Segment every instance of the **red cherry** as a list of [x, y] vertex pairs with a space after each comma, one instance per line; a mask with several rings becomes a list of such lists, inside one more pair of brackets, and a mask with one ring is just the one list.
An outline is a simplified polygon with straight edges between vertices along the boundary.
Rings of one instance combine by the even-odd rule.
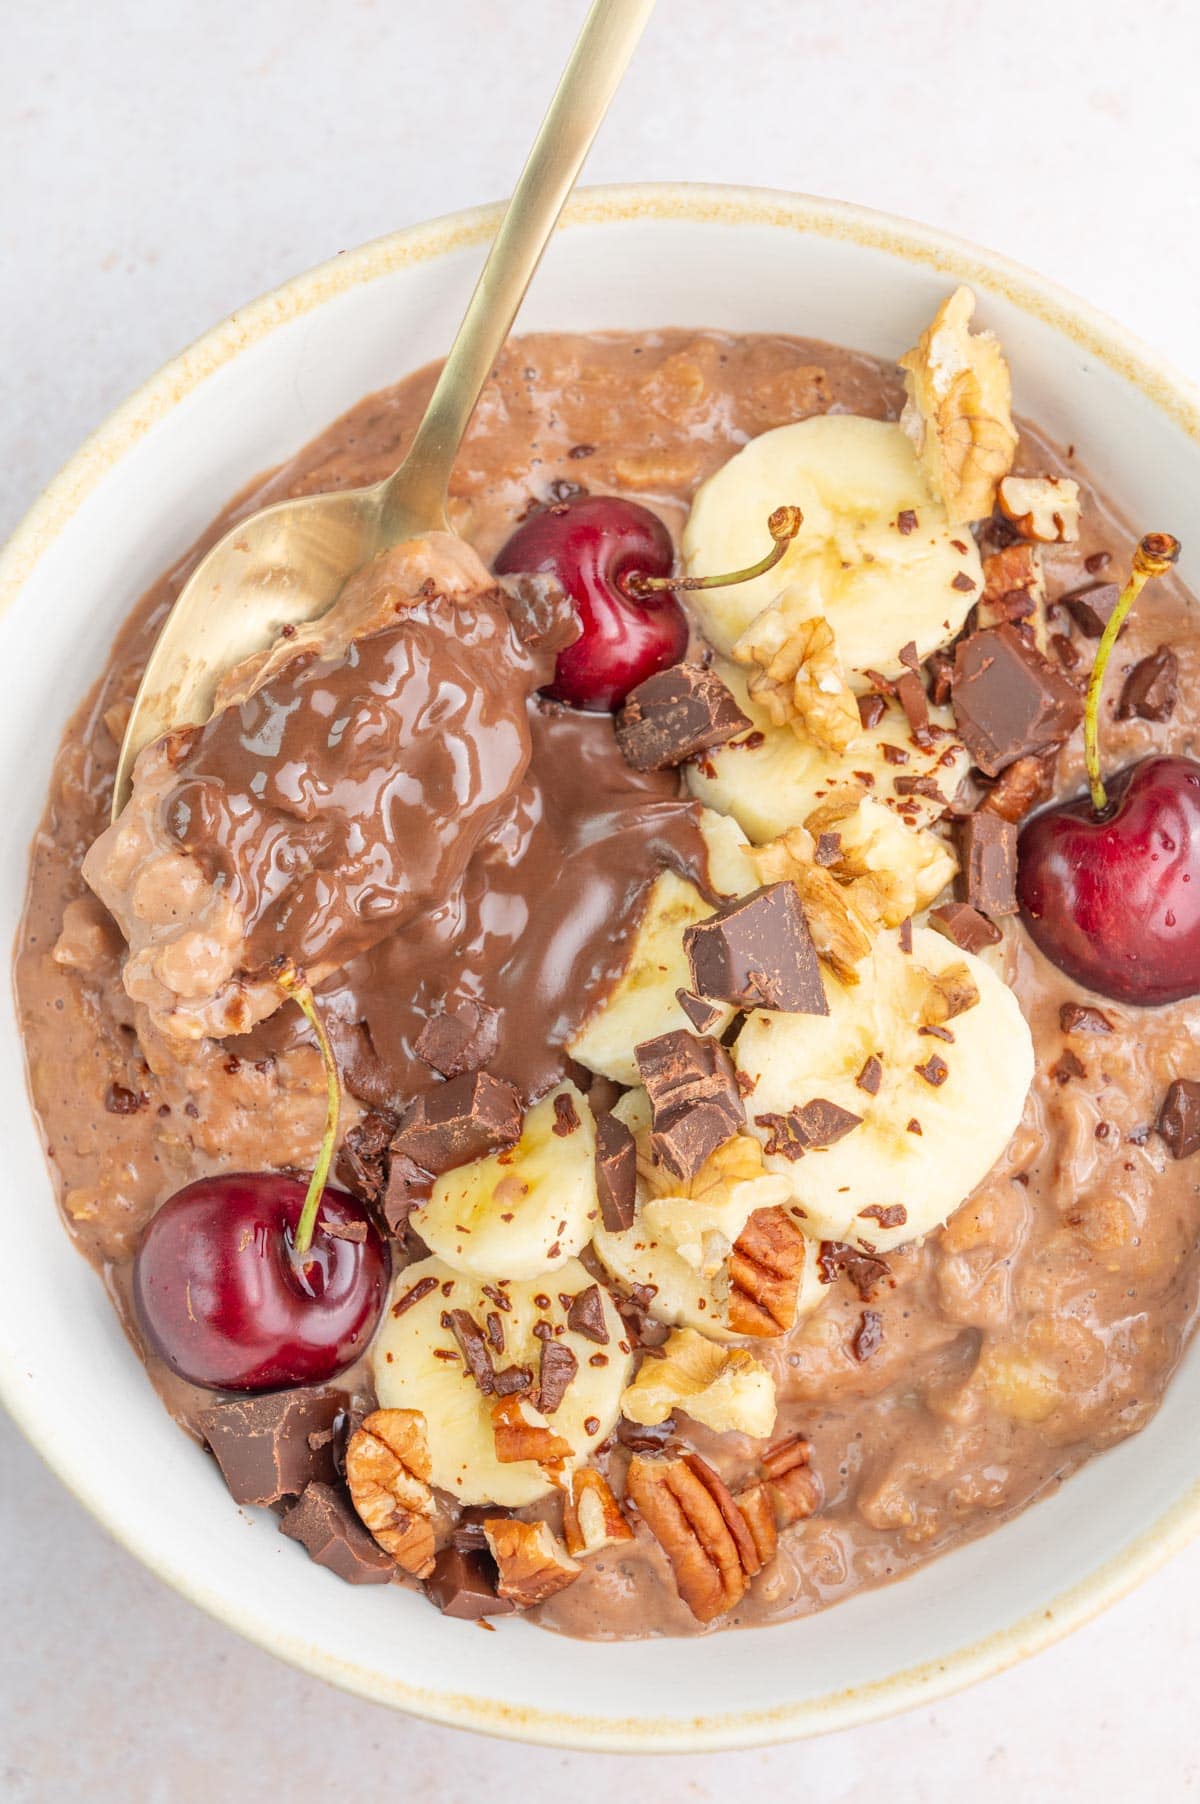
[[1109, 784], [1110, 807], [1098, 818], [1087, 796], [1041, 812], [1023, 829], [1018, 845], [1018, 897], [1028, 930], [1043, 952], [1067, 974], [1101, 994], [1126, 1003], [1156, 1006], [1200, 994], [1200, 762], [1160, 755], [1122, 770]]
[[[134, 1295], [139, 1316], [152, 1344], [177, 1374], [200, 1386], [251, 1392], [324, 1382], [355, 1359], [367, 1346], [381, 1310], [390, 1267], [381, 1237], [356, 1199], [338, 1189], [324, 1189], [317, 1226], [307, 1253], [298, 1259], [291, 1248], [306, 1198], [306, 1182], [278, 1174], [237, 1174], [201, 1179], [180, 1190], [165, 1203], [147, 1226], [134, 1265]], [[366, 1224], [365, 1240], [342, 1239], [328, 1232], [329, 1226]]]
[[523, 572], [553, 574], [578, 606], [582, 629], [579, 639], [559, 654], [554, 679], [544, 693], [573, 707], [594, 712], [615, 711], [633, 687], [684, 657], [688, 639], [688, 622], [677, 600], [668, 591], [637, 598], [626, 586], [631, 575], [663, 577], [671, 573], [674, 556], [672, 540], [660, 518], [638, 504], [615, 497], [580, 495], [537, 513], [518, 528], [499, 553], [494, 566], [499, 575]]

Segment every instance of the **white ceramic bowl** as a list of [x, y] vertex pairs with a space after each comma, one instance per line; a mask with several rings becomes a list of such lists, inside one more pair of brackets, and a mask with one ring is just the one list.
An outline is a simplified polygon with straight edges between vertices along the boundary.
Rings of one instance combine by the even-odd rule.
[[[0, 1027], [5, 1168], [0, 1235], [10, 1254], [0, 1326], [0, 1396], [51, 1467], [107, 1528], [164, 1580], [230, 1626], [281, 1657], [360, 1694], [436, 1720], [526, 1740], [610, 1749], [720, 1749], [838, 1728], [937, 1697], [1041, 1647], [1118, 1596], [1195, 1531], [1200, 1515], [1200, 1358], [1193, 1347], [1154, 1422], [1022, 1516], [899, 1583], [788, 1626], [668, 1644], [569, 1644], [514, 1622], [487, 1636], [395, 1588], [350, 1590], [313, 1565], [264, 1518], [234, 1509], [212, 1464], [182, 1436], [150, 1390], [102, 1289], [61, 1228], [30, 1113], [12, 997], [6, 985]], [[336, 259], [234, 315], [152, 379], [73, 458], [29, 515], [0, 561], [0, 658], [23, 673], [0, 716], [0, 912], [10, 942], [22, 902], [27, 854], [62, 724], [99, 669], [115, 628], [134, 599], [248, 478], [293, 451], [357, 398], [445, 351], [497, 215], [486, 209], [417, 227]], [[521, 316], [524, 329], [642, 328], [669, 325], [798, 332], [891, 356], [913, 341], [952, 282], [969, 281], [1011, 356], [1019, 406], [1084, 455], [1133, 520], [1200, 542], [1200, 400], [1184, 381], [1086, 305], [999, 258], [923, 228], [842, 205], [765, 192], [674, 186], [584, 191], [573, 202]]]

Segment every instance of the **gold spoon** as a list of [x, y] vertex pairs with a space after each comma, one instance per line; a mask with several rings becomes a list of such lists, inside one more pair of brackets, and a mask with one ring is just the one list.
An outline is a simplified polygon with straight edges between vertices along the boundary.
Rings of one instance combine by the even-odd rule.
[[451, 468], [484, 383], [490, 374], [561, 211], [647, 20], [655, 0], [594, 0], [529, 155], [406, 460], [391, 476], [372, 486], [276, 503], [237, 523], [200, 562], [173, 606], [146, 665], [121, 746], [112, 807], [114, 820], [128, 799], [134, 762], [142, 747], [171, 729], [203, 722], [210, 716], [217, 684], [243, 658], [272, 644], [285, 626], [305, 623], [326, 611], [354, 571], [393, 544], [433, 530], [446, 530], [447, 489]]

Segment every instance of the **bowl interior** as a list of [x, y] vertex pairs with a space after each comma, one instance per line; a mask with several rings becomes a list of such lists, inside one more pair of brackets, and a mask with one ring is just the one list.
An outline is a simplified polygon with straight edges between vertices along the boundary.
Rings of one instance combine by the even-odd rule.
[[[234, 1509], [214, 1469], [160, 1409], [97, 1281], [61, 1229], [28, 1107], [14, 1000], [6, 986], [0, 1016], [0, 1086], [7, 1153], [0, 1217], [21, 1261], [0, 1313], [0, 1394], [60, 1476], [113, 1532], [171, 1584], [272, 1651], [367, 1695], [447, 1721], [536, 1740], [655, 1749], [733, 1746], [837, 1726], [927, 1697], [1006, 1663], [1105, 1601], [1187, 1531], [1200, 1505], [1192, 1425], [1200, 1408], [1200, 1359], [1186, 1359], [1157, 1418], [1141, 1436], [1100, 1457], [1034, 1509], [904, 1581], [787, 1627], [670, 1644], [568, 1644], [517, 1623], [487, 1636], [394, 1589], [350, 1590], [316, 1568], [261, 1515]], [[14, 681], [0, 724], [0, 921], [10, 943], [22, 903], [27, 855], [60, 729], [99, 669], [114, 630], [130, 604], [245, 480], [298, 447], [353, 401], [444, 351], [478, 267], [492, 215], [477, 214], [419, 229], [347, 256], [236, 316], [149, 384], [75, 459], [10, 547], [1, 582], [0, 647]], [[720, 191], [642, 189], [581, 194], [547, 257], [522, 316], [523, 329], [642, 328], [669, 325], [803, 332], [888, 356], [912, 342], [952, 280], [970, 279], [1012, 360], [1019, 408], [1074, 444], [1134, 519], [1169, 525], [1192, 545], [1200, 506], [1200, 442], [1190, 401], [1116, 332], [1031, 277], [930, 233], [822, 203]]]

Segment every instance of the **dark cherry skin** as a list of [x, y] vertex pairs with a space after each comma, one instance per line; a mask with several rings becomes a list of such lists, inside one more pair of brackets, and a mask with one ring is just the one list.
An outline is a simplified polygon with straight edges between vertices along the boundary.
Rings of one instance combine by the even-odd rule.
[[[301, 1262], [290, 1251], [307, 1190], [306, 1181], [278, 1174], [225, 1174], [198, 1180], [174, 1194], [153, 1217], [144, 1234], [134, 1265], [134, 1303], [150, 1341], [174, 1372], [200, 1386], [251, 1393], [325, 1382], [354, 1360], [367, 1346], [380, 1313], [389, 1277], [389, 1259], [381, 1238], [355, 1197], [326, 1187], [312, 1244]], [[356, 1242], [327, 1233], [328, 1225], [366, 1224], [366, 1239]]]
[[1200, 994], [1200, 763], [1182, 757], [1150, 757], [1122, 771], [1107, 784], [1110, 807], [1098, 820], [1087, 795], [1037, 814], [1021, 832], [1018, 849], [1018, 897], [1027, 928], [1045, 955], [1067, 974], [1104, 996], [1127, 1003], [1152, 1007]]
[[688, 642], [688, 621], [673, 594], [663, 590], [640, 600], [622, 586], [633, 573], [658, 577], [671, 574], [674, 558], [671, 536], [657, 515], [635, 503], [617, 497], [580, 495], [542, 510], [521, 525], [502, 548], [495, 562], [496, 573], [553, 573], [577, 605], [582, 628], [580, 637], [558, 655], [554, 680], [543, 693], [578, 709], [595, 712], [616, 711], [634, 686], [683, 658]]

